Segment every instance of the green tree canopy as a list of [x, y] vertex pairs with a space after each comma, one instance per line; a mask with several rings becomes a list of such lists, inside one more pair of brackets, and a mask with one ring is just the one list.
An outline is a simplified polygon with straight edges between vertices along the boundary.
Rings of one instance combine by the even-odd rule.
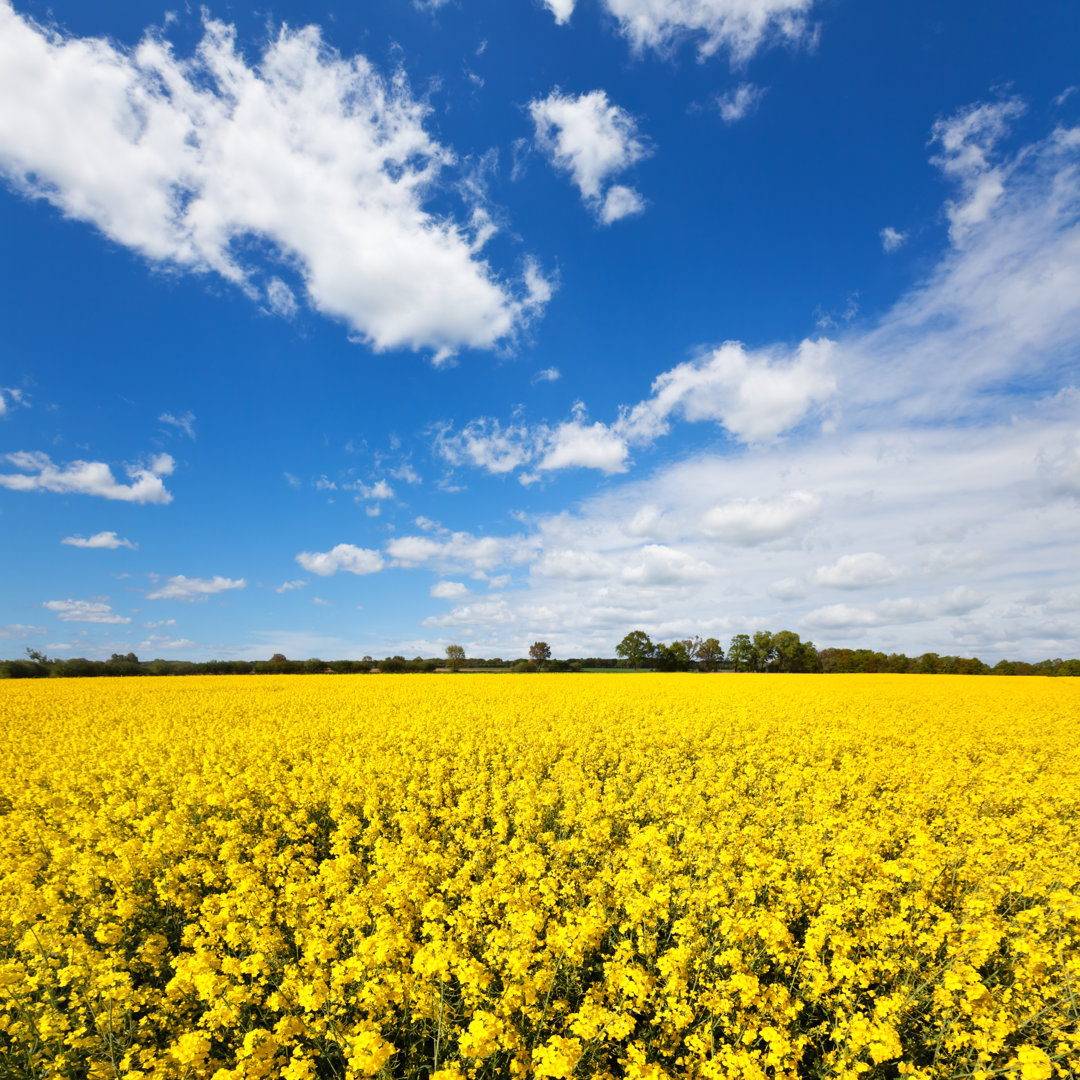
[[653, 656], [655, 648], [651, 640], [645, 632], [640, 630], [635, 630], [626, 635], [616, 648], [616, 654], [631, 663], [636, 671], [645, 661]]

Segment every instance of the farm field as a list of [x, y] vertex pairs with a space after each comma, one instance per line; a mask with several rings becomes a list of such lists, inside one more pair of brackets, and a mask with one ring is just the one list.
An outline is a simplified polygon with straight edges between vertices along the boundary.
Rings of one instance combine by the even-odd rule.
[[447, 1080], [508, 1078], [1023, 1077], [1080, 1076], [1080, 681], [916, 676], [578, 675], [523, 676], [290, 676], [16, 681], [0, 685], [0, 1078], [407, 1078]]

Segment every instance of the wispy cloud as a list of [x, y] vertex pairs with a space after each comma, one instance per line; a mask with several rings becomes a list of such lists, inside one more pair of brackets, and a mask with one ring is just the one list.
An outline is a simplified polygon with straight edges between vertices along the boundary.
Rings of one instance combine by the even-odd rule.
[[729, 125], [736, 123], [747, 117], [757, 110], [766, 93], [767, 89], [748, 82], [744, 82], [716, 98], [716, 105], [723, 121]]
[[196, 418], [194, 414], [190, 410], [179, 416], [175, 416], [167, 411], [159, 416], [159, 421], [175, 428], [191, 439], [195, 439], [195, 430], [194, 425]]

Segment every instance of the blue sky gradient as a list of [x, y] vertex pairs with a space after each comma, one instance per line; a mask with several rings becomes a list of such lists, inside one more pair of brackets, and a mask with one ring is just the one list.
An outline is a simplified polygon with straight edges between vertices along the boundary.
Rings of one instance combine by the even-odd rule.
[[1074, 3], [855, 4], [849, 0], [473, 0], [152, 12], [144, 4], [0, 3], [0, 523], [10, 569], [0, 605], [0, 654], [209, 657], [440, 655], [454, 641], [473, 655], [521, 656], [540, 637], [560, 656], [606, 654], [633, 627], [664, 639], [790, 628], [819, 644], [1025, 659], [1080, 655], [1080, 362], [1080, 26]]

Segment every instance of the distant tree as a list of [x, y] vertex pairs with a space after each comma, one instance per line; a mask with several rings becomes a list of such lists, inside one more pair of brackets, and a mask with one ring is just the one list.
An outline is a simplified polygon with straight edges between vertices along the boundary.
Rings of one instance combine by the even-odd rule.
[[677, 640], [668, 645], [661, 643], [656, 646], [654, 653], [656, 668], [661, 671], [688, 671], [691, 660], [685, 641]]
[[551, 659], [551, 649], [547, 642], [543, 641], [536, 641], [530, 647], [529, 651], [530, 659], [537, 665], [538, 669], [542, 669], [543, 665]]
[[636, 671], [645, 661], [653, 656], [655, 647], [647, 634], [640, 630], [636, 630], [626, 635], [616, 648], [616, 654], [631, 663]]
[[724, 653], [719, 641], [715, 638], [710, 637], [699, 643], [697, 650], [697, 658], [702, 665], [705, 671], [715, 671], [724, 658]]
[[749, 636], [745, 634], [737, 634], [732, 639], [728, 650], [727, 659], [739, 670], [751, 670], [755, 659], [754, 646]]
[[811, 642], [802, 642], [798, 634], [787, 630], [772, 634], [771, 642], [773, 654], [770, 670], [785, 672], [811, 672], [817, 669], [817, 654]]
[[269, 662], [274, 664], [285, 663], [288, 661], [284, 654], [278, 653], [274, 653], [271, 658]]
[[753, 670], [760, 672], [767, 671], [775, 659], [775, 650], [772, 639], [773, 635], [768, 631], [756, 631], [753, 636], [752, 648], [753, 652]]
[[452, 644], [446, 647], [447, 666], [454, 672], [459, 671], [466, 658], [465, 649], [460, 645], [456, 644]]

